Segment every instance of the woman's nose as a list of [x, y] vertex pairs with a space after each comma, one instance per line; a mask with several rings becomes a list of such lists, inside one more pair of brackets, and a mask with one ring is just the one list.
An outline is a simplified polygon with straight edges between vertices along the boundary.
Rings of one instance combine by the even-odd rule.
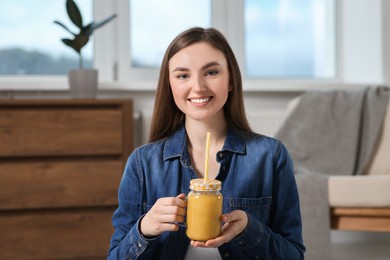
[[193, 81], [192, 86], [193, 91], [197, 92], [202, 91], [206, 89], [205, 83], [202, 78], [198, 77], [193, 77]]

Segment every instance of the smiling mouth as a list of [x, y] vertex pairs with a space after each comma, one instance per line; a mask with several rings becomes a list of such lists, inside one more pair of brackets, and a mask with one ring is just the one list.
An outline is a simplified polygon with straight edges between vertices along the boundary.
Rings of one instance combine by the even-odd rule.
[[207, 98], [196, 98], [190, 99], [189, 98], [190, 102], [198, 104], [203, 103], [205, 103], [211, 100], [213, 98], [209, 97]]

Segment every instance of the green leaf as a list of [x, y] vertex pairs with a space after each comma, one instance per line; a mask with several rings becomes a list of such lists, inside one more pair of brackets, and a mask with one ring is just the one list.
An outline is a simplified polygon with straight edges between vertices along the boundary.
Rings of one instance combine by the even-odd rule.
[[62, 39], [62, 42], [73, 49], [78, 53], [81, 54], [81, 49], [88, 43], [89, 39], [90, 38], [83, 35], [79, 35], [72, 39]]
[[91, 23], [85, 26], [81, 29], [80, 34], [87, 35], [85, 36], [90, 36], [93, 32], [93, 27], [95, 23], [93, 22], [91, 22]]
[[91, 36], [94, 31], [100, 27], [101, 27], [109, 22], [117, 16], [118, 15], [114, 14], [109, 17], [98, 23], [94, 22], [92, 22], [86, 26], [83, 27], [80, 33], [86, 35]]
[[76, 51], [76, 52], [80, 54], [80, 49], [77, 49], [76, 44], [75, 46], [74, 40], [68, 39], [61, 39], [64, 44], [70, 47]]
[[78, 50], [79, 53], [83, 47], [88, 43], [89, 39], [89, 37], [85, 35], [80, 34], [76, 36], [74, 40], [74, 45], [75, 45], [77, 50]]
[[73, 35], [76, 36], [76, 34], [74, 33], [67, 27], [62, 23], [58, 21], [54, 21], [54, 23], [59, 25], [69, 32]]
[[70, 19], [78, 28], [82, 29], [83, 25], [83, 20], [79, 9], [73, 0], [67, 0], [66, 3], [66, 7], [68, 15]]
[[117, 14], [114, 14], [109, 17], [97, 23], [94, 23], [94, 24], [91, 29], [93, 31], [106, 24], [112, 20], [116, 17], [117, 17]]

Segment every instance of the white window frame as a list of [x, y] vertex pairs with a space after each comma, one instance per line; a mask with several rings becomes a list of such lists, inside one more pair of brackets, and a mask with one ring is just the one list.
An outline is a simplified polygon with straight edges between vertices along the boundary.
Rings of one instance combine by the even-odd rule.
[[[386, 73], [383, 68], [389, 65], [383, 60], [383, 55], [390, 47], [383, 45], [383, 37], [382, 10], [383, 0], [337, 0], [337, 39], [336, 48], [338, 52], [336, 61], [338, 65], [337, 71], [338, 77], [331, 80], [307, 80], [275, 79], [271, 80], [251, 79], [244, 79], [244, 91], [300, 91], [318, 88], [344, 87], [357, 84], [374, 85], [384, 84]], [[119, 16], [103, 29], [97, 30], [94, 34], [95, 46], [94, 65], [99, 71], [99, 89], [107, 90], [154, 91], [157, 83], [158, 70], [129, 69], [130, 65], [129, 14], [129, 0], [95, 0], [95, 6], [94, 11], [96, 21], [116, 12]], [[225, 34], [235, 52], [244, 76], [243, 58], [244, 54], [242, 41], [243, 37], [243, 5], [242, 0], [213, 0], [213, 26]], [[67, 76], [0, 76], [0, 90], [34, 90], [45, 91], [68, 90]]]

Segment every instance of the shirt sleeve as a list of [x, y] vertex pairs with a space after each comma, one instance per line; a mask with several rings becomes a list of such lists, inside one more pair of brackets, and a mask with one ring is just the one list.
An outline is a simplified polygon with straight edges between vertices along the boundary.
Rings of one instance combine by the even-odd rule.
[[142, 236], [139, 229], [140, 222], [143, 216], [142, 202], [142, 177], [141, 170], [137, 161], [139, 157], [136, 150], [129, 158], [125, 167], [124, 173], [118, 190], [118, 207], [113, 214], [112, 221], [115, 230], [111, 240], [107, 259], [151, 259], [151, 255], [154, 251], [153, 249], [157, 238], [148, 239]]

